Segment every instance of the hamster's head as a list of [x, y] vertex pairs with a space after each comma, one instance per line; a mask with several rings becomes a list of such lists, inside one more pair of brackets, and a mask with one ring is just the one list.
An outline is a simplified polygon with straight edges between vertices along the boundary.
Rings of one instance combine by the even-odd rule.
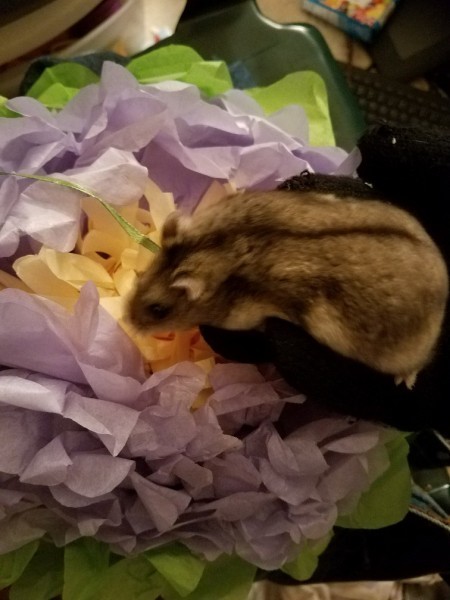
[[161, 238], [161, 248], [154, 258], [148, 269], [140, 275], [128, 304], [127, 319], [139, 330], [150, 332], [181, 330], [189, 329], [202, 323], [209, 324], [219, 323], [226, 315], [226, 300], [216, 297], [218, 288], [227, 276], [227, 267], [222, 260], [224, 253], [220, 248], [211, 249], [192, 224], [191, 218], [175, 212], [169, 216], [164, 225]]

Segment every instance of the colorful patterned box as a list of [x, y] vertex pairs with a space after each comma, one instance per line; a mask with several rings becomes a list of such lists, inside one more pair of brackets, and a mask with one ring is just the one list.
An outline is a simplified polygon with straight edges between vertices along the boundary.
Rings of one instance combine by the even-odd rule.
[[374, 36], [382, 27], [397, 4], [399, 0], [303, 0], [303, 6], [305, 10], [326, 20], [343, 30], [347, 33], [352, 36], [368, 42], [372, 40]]

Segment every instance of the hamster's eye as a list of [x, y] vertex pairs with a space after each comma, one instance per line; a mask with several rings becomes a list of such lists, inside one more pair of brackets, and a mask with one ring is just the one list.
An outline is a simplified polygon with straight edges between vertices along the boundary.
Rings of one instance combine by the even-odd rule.
[[153, 303], [146, 306], [146, 311], [155, 319], [162, 319], [166, 317], [170, 312], [172, 308], [171, 306], [158, 303]]

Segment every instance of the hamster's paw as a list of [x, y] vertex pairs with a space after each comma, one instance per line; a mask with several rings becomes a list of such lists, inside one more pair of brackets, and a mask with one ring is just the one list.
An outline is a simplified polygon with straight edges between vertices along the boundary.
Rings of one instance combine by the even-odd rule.
[[417, 371], [404, 375], [399, 375], [395, 376], [395, 383], [396, 385], [400, 385], [401, 383], [405, 383], [406, 387], [410, 390], [412, 390], [416, 381], [418, 373]]

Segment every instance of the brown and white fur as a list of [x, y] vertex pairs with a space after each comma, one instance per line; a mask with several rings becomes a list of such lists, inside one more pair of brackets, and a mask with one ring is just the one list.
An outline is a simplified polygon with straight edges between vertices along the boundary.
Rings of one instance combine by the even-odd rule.
[[129, 318], [137, 328], [150, 331], [185, 329], [202, 323], [230, 329], [262, 328], [266, 318], [272, 316], [283, 318], [301, 326], [320, 342], [340, 353], [412, 385], [416, 375], [430, 360], [441, 329], [448, 292], [448, 276], [445, 263], [436, 246], [415, 218], [398, 208], [381, 201], [343, 198], [311, 192], [274, 191], [235, 194], [188, 218], [177, 212], [170, 215], [163, 228], [162, 248], [147, 271], [142, 274], [129, 304]]

